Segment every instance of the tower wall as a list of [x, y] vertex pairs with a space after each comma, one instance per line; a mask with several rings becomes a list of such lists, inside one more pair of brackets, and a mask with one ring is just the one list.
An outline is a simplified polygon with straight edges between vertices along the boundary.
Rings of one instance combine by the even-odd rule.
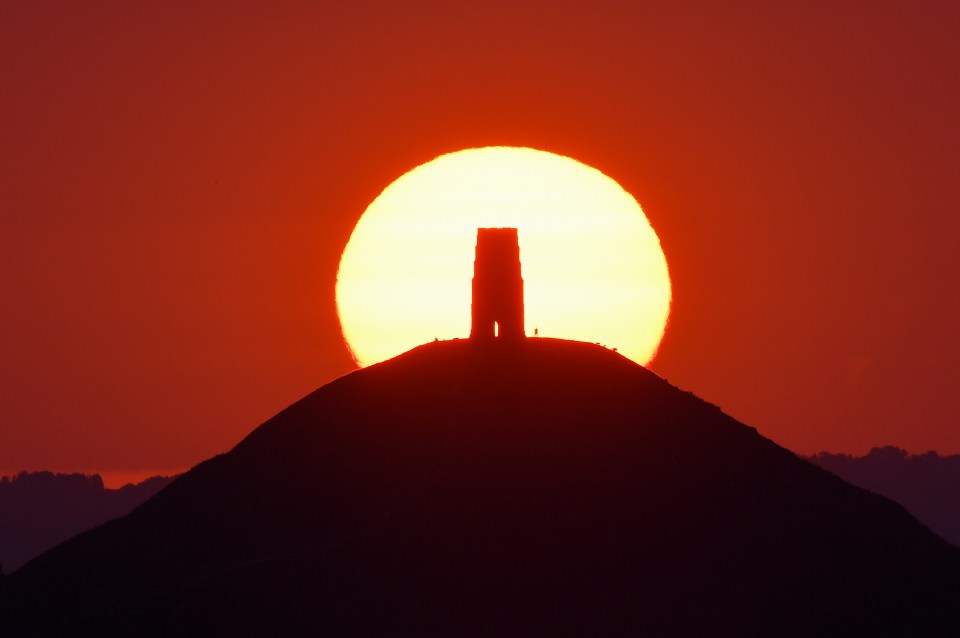
[[518, 233], [516, 228], [478, 228], [472, 296], [472, 316], [471, 339], [492, 339], [496, 336], [507, 339], [516, 339], [525, 337], [524, 327], [523, 281], [519, 256]]

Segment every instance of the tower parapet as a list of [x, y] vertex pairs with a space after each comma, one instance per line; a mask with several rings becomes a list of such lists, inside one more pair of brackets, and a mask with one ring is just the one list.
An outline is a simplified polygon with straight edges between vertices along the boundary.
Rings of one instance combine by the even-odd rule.
[[524, 322], [523, 280], [521, 276], [521, 263], [519, 257], [518, 233], [516, 228], [478, 228], [475, 261], [475, 268], [472, 286], [472, 315], [471, 338], [484, 340], [496, 338], [517, 339], [525, 337]]

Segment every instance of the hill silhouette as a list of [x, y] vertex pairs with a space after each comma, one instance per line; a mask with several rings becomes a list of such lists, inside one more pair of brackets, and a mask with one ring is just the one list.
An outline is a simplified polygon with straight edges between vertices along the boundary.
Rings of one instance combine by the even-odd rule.
[[77, 534], [101, 524], [106, 521], [126, 514], [158, 492], [171, 481], [172, 477], [152, 477], [137, 484], [129, 484], [117, 489], [106, 488], [100, 475], [67, 474], [44, 472], [22, 472], [14, 476], [0, 478], [0, 564], [4, 573], [15, 570], [40, 553]]
[[901, 504], [912, 514], [938, 534], [955, 545], [960, 546], [960, 455], [950, 455], [942, 456], [933, 451], [922, 454], [908, 454], [905, 450], [892, 446], [874, 448], [865, 456], [860, 457], [822, 452], [809, 458], [810, 461], [838, 475], [843, 479], [863, 488], [894, 500]]
[[267, 421], [229, 452], [198, 465], [134, 512], [62, 544], [6, 578], [0, 609], [7, 625], [25, 634], [165, 635], [566, 636], [954, 635], [960, 621], [960, 550], [941, 540], [891, 501], [843, 482], [616, 353], [589, 344], [530, 338], [512, 347], [497, 341], [484, 347], [466, 340], [430, 344], [331, 382]]

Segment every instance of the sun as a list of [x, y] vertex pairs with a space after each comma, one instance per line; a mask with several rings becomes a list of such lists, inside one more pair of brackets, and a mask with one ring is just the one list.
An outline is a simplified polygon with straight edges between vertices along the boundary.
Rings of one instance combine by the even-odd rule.
[[366, 367], [432, 340], [468, 337], [470, 330], [471, 282], [478, 227], [517, 227], [525, 295], [526, 333], [603, 344], [646, 366], [653, 359], [664, 333], [670, 309], [671, 287], [666, 260], [658, 238], [637, 201], [608, 175], [573, 159], [544, 151], [515, 147], [472, 148], [443, 155], [400, 176], [371, 203], [358, 222], [342, 255], [335, 294], [344, 338], [358, 364]]

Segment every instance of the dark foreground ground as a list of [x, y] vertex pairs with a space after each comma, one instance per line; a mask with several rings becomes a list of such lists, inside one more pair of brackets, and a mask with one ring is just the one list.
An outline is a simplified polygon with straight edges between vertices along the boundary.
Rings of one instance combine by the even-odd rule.
[[893, 502], [845, 483], [613, 352], [586, 344], [542, 339], [482, 347], [464, 340], [431, 344], [327, 384], [258, 428], [233, 450], [199, 465], [131, 514], [70, 540], [3, 580], [0, 614], [14, 635], [85, 635], [616, 636], [956, 636], [960, 625], [960, 551], [937, 537]]

